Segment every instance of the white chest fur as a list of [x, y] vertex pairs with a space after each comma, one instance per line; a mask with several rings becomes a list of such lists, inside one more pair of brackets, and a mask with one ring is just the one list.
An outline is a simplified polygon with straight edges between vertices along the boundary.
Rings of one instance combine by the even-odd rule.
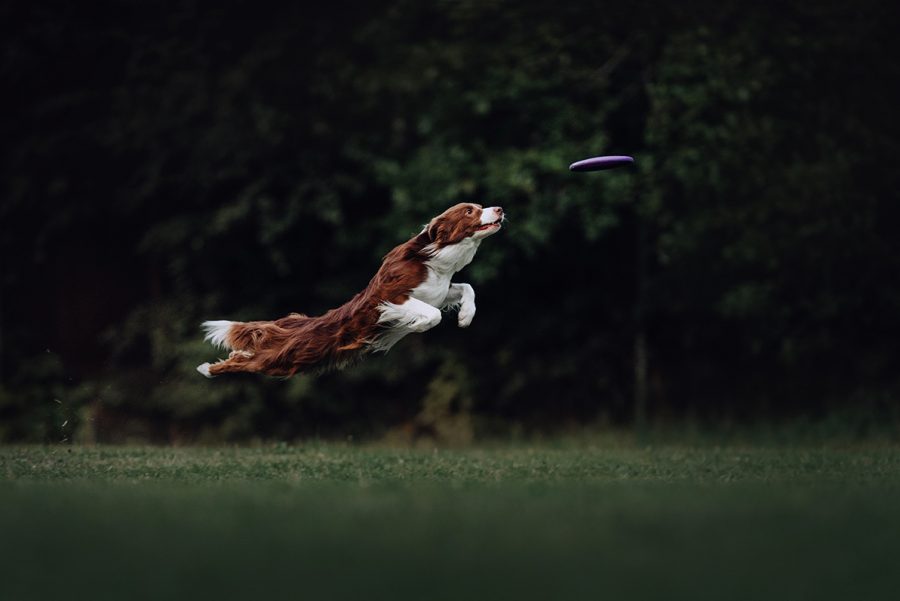
[[440, 308], [443, 304], [447, 296], [452, 276], [471, 262], [480, 244], [480, 240], [475, 240], [468, 238], [459, 243], [445, 247], [435, 252], [425, 264], [428, 273], [424, 282], [411, 291], [411, 296], [432, 306]]

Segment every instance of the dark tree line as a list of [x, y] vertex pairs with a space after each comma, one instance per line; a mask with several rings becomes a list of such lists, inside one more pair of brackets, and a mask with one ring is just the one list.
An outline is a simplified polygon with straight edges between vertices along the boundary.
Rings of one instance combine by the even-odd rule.
[[[773, 418], [853, 407], [895, 416], [900, 388], [900, 245], [897, 241], [900, 142], [896, 21], [890, 2], [791, 4], [774, 9], [729, 2], [665, 5], [519, 2], [388, 3], [267, 8], [251, 3], [123, 3], [8, 3], [1, 6], [3, 102], [0, 219], [0, 440], [206, 440], [429, 433], [451, 440], [521, 431], [552, 430], [595, 421], [630, 424], [637, 408], [653, 421], [692, 416], [713, 419]], [[249, 376], [205, 381], [192, 368], [215, 356], [196, 326], [207, 318], [257, 319], [328, 310], [365, 286], [385, 252], [417, 231], [429, 217], [459, 200], [504, 205], [510, 218], [509, 228], [487, 241], [460, 279], [476, 286], [479, 312], [470, 330], [456, 330], [449, 322], [349, 371], [282, 381]], [[633, 154], [635, 169], [572, 175], [568, 163], [595, 154]]]

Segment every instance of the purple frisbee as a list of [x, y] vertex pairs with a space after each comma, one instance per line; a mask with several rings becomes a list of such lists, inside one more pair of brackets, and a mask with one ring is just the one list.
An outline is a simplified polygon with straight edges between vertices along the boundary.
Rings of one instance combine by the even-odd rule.
[[594, 157], [575, 162], [569, 166], [569, 170], [579, 172], [605, 170], [635, 163], [633, 157], [627, 156], [614, 155], [612, 156], [604, 156]]

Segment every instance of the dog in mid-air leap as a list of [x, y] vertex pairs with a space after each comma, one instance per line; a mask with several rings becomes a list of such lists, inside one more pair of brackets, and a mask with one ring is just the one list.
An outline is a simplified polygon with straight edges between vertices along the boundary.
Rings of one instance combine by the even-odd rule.
[[482, 240], [500, 230], [504, 215], [501, 207], [482, 208], [479, 204], [461, 203], [452, 207], [430, 221], [418, 235], [395, 248], [386, 255], [380, 268], [366, 288], [343, 305], [317, 317], [295, 314], [273, 321], [234, 322], [225, 320], [204, 322], [205, 338], [216, 346], [232, 351], [227, 359], [198, 366], [196, 370], [208, 377], [234, 372], [253, 372], [285, 377], [301, 372], [318, 371], [342, 367], [367, 353], [387, 351], [407, 334], [426, 331], [440, 323], [442, 310], [458, 308], [458, 326], [468, 327], [475, 315], [474, 290], [468, 283], [451, 283], [452, 276], [471, 262]]

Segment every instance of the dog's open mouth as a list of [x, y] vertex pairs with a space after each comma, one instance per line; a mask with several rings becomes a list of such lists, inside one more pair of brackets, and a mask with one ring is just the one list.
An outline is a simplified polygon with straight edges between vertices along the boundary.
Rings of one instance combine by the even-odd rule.
[[500, 227], [502, 219], [498, 219], [493, 222], [481, 225], [475, 230], [477, 231], [481, 231], [489, 229], [495, 226]]

